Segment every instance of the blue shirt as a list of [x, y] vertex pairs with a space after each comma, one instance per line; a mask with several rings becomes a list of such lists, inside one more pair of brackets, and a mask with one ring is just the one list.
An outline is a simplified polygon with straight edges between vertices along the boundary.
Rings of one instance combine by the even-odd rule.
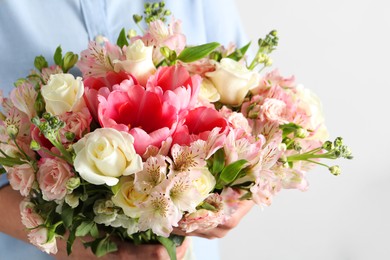
[[[53, 65], [52, 57], [57, 46], [61, 45], [64, 52], [71, 51], [78, 53], [87, 48], [88, 41], [94, 39], [98, 35], [102, 35], [114, 42], [121, 29], [137, 29], [132, 19], [132, 14], [142, 14], [144, 1], [136, 0], [71, 0], [63, 1], [41, 0], [0, 0], [0, 87], [6, 96], [10, 92], [16, 79], [25, 77], [33, 67], [34, 58], [41, 54]], [[246, 43], [240, 21], [235, 7], [234, 0], [182, 0], [178, 1], [170, 0], [165, 0], [167, 8], [173, 12], [175, 18], [182, 21], [182, 29], [187, 38], [187, 43], [193, 45], [216, 41], [226, 45], [231, 42], [235, 42], [238, 46], [242, 46]], [[32, 246], [0, 233], [0, 251], [4, 259], [53, 259]], [[217, 241], [197, 238], [194, 241], [195, 254], [197, 259], [218, 259]], [[6, 175], [1, 175], [0, 186], [7, 184]]]

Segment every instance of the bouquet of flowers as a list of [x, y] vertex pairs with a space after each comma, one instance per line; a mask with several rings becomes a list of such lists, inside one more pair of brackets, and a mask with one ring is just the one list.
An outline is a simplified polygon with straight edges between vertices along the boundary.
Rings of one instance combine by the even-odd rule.
[[[308, 185], [304, 174], [314, 165], [324, 165], [336, 176], [340, 173], [339, 167], [325, 165], [320, 159], [352, 158], [350, 151], [340, 138], [329, 142], [318, 98], [307, 89], [295, 83], [294, 77], [284, 78], [276, 70], [262, 75], [261, 70], [272, 63], [269, 56], [279, 41], [275, 30], [258, 41], [258, 50], [251, 63], [245, 54], [251, 44], [238, 48], [234, 46], [225, 47], [215, 42], [196, 46], [186, 46], [186, 38], [180, 28], [180, 21], [173, 19], [168, 26], [164, 21], [170, 13], [162, 3], [145, 5], [145, 16], [133, 15], [138, 26], [143, 19], [149, 27], [139, 36], [133, 29], [127, 33], [123, 29], [116, 44], [103, 38], [90, 42], [88, 48], [79, 55], [69, 52], [63, 55], [59, 46], [54, 55], [55, 65], [50, 66], [43, 56], [37, 57], [34, 62], [36, 69], [24, 79], [18, 80], [8, 99], [0, 95], [3, 110], [0, 121], [0, 161], [2, 173], [7, 173], [11, 187], [25, 197], [20, 206], [22, 221], [28, 230], [30, 242], [48, 253], [57, 253], [56, 240], [67, 235], [69, 255], [76, 237], [92, 237], [86, 244], [98, 257], [117, 249], [112, 236], [137, 244], [159, 242], [167, 248], [171, 258], [175, 258], [175, 246], [183, 238], [172, 234], [174, 226], [186, 232], [214, 227], [225, 222], [236, 209], [240, 200], [252, 200], [259, 205], [270, 205], [274, 196], [283, 189], [307, 190]], [[67, 72], [76, 64], [82, 73], [82, 77], [75, 77]]]

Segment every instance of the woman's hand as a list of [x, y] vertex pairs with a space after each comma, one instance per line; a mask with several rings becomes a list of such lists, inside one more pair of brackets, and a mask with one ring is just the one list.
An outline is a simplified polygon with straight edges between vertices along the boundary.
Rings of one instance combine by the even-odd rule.
[[[66, 240], [58, 240], [58, 253], [53, 256], [57, 259], [80, 259], [87, 260], [91, 259], [108, 260], [122, 259], [131, 260], [140, 260], [138, 259], [147, 260], [170, 260], [167, 251], [162, 245], [135, 245], [130, 243], [122, 242], [123, 241], [118, 242], [118, 251], [108, 254], [102, 257], [98, 258], [94, 255], [90, 249], [85, 249], [80, 239], [76, 239], [73, 245], [72, 255], [68, 256], [66, 250]], [[187, 237], [184, 241], [182, 245], [176, 249], [177, 259], [183, 259], [186, 253], [189, 246], [190, 241]]]
[[227, 235], [227, 233], [238, 225], [243, 217], [248, 213], [253, 206], [254, 202], [250, 200], [243, 200], [245, 201], [240, 201], [237, 209], [225, 223], [218, 226], [214, 228], [205, 230], [196, 230], [192, 232], [187, 233], [178, 228], [175, 228], [173, 233], [184, 236], [196, 236], [205, 238], [210, 239], [221, 238]]

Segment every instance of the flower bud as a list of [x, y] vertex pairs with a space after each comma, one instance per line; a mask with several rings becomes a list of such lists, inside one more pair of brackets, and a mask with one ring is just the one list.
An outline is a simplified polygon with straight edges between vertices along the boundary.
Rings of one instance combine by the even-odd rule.
[[336, 165], [329, 167], [329, 171], [334, 175], [336, 176], [340, 175], [341, 171], [340, 167]]
[[130, 29], [127, 34], [128, 38], [133, 38], [133, 37], [137, 36], [137, 34], [136, 30], [132, 29]]
[[328, 151], [330, 151], [334, 149], [334, 146], [332, 142], [330, 141], [326, 141], [323, 145], [322, 147], [324, 147], [322, 148]]
[[30, 149], [35, 150], [33, 151], [37, 151], [41, 149], [41, 147], [39, 143], [37, 141], [33, 140], [32, 140], [30, 144]]
[[294, 134], [296, 136], [294, 137], [301, 138], [306, 138], [308, 136], [308, 132], [307, 130], [303, 128], [300, 128], [296, 130]]
[[336, 148], [342, 146], [343, 142], [343, 141], [342, 137], [337, 137], [334, 142], [334, 144]]
[[141, 20], [142, 22], [143, 16], [135, 14], [134, 13], [133, 18], [134, 21], [137, 25]]
[[80, 185], [80, 178], [78, 177], [72, 177], [67, 181], [66, 186], [67, 190], [71, 192], [75, 189], [79, 187]]
[[19, 128], [16, 125], [12, 124], [10, 125], [8, 125], [7, 128], [7, 134], [12, 138], [10, 139], [15, 139], [19, 132]]

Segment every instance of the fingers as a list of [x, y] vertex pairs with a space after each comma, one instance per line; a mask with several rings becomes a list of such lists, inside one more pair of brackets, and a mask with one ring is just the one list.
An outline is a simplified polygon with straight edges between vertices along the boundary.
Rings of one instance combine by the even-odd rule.
[[196, 236], [209, 239], [222, 238], [226, 236], [229, 232], [231, 230], [237, 226], [245, 215], [249, 212], [254, 205], [253, 201], [247, 200], [244, 201], [240, 201], [237, 210], [223, 223], [214, 228], [208, 229], [199, 229], [192, 232], [187, 233], [178, 228], [174, 228], [173, 233], [184, 236]]

